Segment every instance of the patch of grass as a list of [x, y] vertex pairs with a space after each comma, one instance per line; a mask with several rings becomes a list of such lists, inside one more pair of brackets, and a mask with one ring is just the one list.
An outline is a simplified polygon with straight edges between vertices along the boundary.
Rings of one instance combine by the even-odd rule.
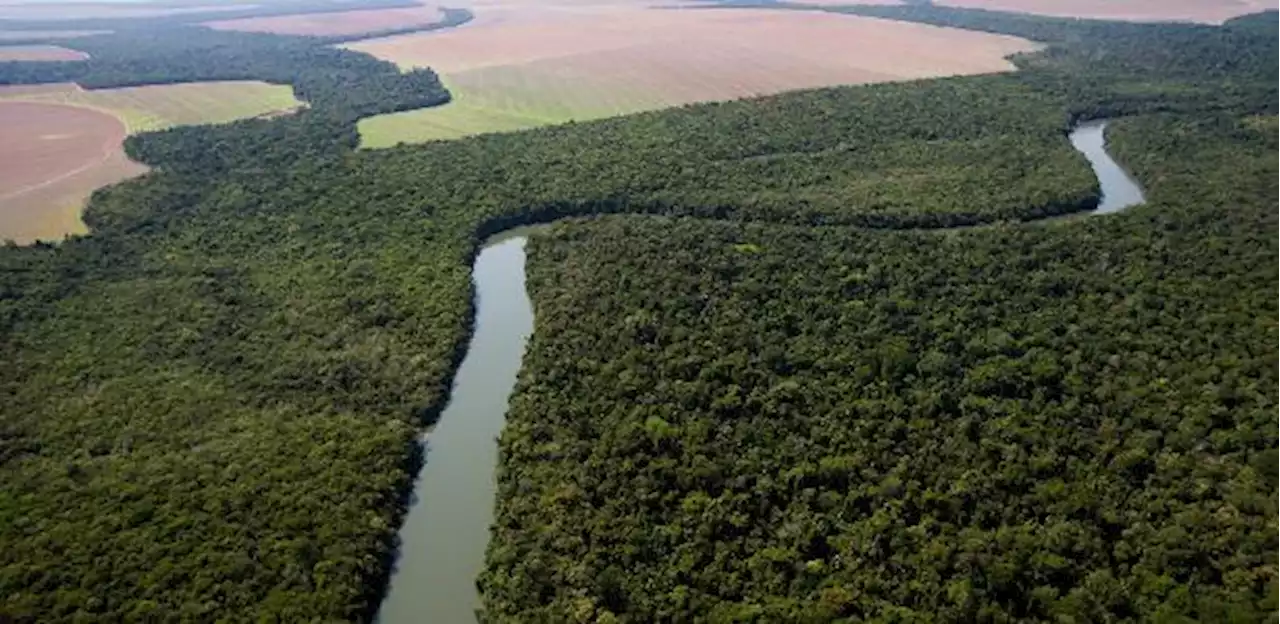
[[504, 77], [512, 80], [492, 80], [497, 69], [468, 72], [460, 77], [443, 80], [453, 96], [452, 101], [445, 105], [377, 116], [361, 120], [358, 125], [363, 148], [389, 147], [399, 143], [417, 143], [435, 140], [449, 140], [483, 133], [515, 131], [577, 120], [581, 121], [601, 118], [632, 111], [603, 107], [592, 101], [591, 93], [569, 93], [548, 87], [538, 88], [525, 81], [519, 81], [515, 71]]
[[27, 101], [64, 103], [100, 110], [118, 117], [125, 122], [131, 134], [159, 130], [180, 125], [222, 123], [296, 108], [303, 104], [294, 97], [290, 87], [253, 81], [228, 81], [161, 85], [95, 90], [69, 89], [21, 93], [0, 98]]
[[514, 131], [575, 121], [586, 121], [668, 107], [682, 103], [683, 97], [669, 92], [669, 76], [650, 76], [619, 66], [618, 71], [603, 76], [589, 69], [562, 66], [558, 61], [473, 69], [441, 78], [454, 97], [447, 105], [377, 116], [361, 120], [358, 126], [364, 148], [390, 147], [396, 144], [455, 139], [483, 133]]

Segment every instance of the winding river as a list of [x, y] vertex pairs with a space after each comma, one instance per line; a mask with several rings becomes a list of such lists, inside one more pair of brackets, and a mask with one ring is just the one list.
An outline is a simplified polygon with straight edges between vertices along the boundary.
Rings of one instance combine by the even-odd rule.
[[1082, 123], [1076, 126], [1069, 136], [1072, 146], [1086, 157], [1099, 182], [1102, 196], [1099, 205], [1092, 214], [1105, 214], [1118, 212], [1126, 208], [1145, 203], [1145, 197], [1141, 188], [1127, 172], [1110, 157], [1105, 148], [1105, 129], [1108, 121], [1099, 120]]
[[[509, 396], [515, 384], [525, 347], [533, 327], [533, 312], [525, 286], [525, 243], [532, 228], [515, 228], [487, 240], [477, 257], [472, 271], [476, 292], [476, 315], [474, 333], [454, 381], [451, 399], [435, 428], [424, 439], [426, 463], [416, 482], [413, 501], [401, 531], [401, 550], [387, 595], [377, 617], [382, 624], [468, 624], [476, 621], [475, 610], [481, 605], [474, 582], [482, 567], [496, 491], [497, 438], [503, 426]], [[1080, 124], [1070, 133], [1070, 143], [1087, 158], [1099, 181], [1103, 197], [1093, 214], [1113, 213], [1145, 201], [1139, 185], [1105, 152], [1105, 120]]]

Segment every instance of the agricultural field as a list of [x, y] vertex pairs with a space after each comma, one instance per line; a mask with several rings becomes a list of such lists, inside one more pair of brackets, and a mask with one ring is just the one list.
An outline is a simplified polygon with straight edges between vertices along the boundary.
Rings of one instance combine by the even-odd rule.
[[20, 2], [0, 2], [0, 19], [19, 20], [49, 20], [103, 18], [137, 18], [236, 10], [242, 9], [249, 5], [233, 3], [219, 4], [174, 6], [168, 5], [153, 5], [145, 3], [105, 2], [52, 2], [48, 3]]
[[[1185, 21], [1211, 23], [1217, 24], [1236, 16], [1276, 8], [1274, 0], [995, 0], [940, 0], [937, 4], [968, 8], [1023, 12], [1054, 16], [1139, 21]], [[833, 4], [853, 4], [853, 2], [833, 2]]]
[[[789, 3], [805, 5], [822, 6], [838, 6], [852, 4], [851, 0], [795, 0]], [[896, 0], [858, 0], [855, 4], [864, 5], [890, 5], [888, 6], [902, 5], [903, 3]]]
[[237, 19], [207, 22], [203, 25], [219, 30], [229, 30], [247, 32], [262, 32], [289, 35], [332, 36], [353, 35], [435, 23], [441, 20], [442, 14], [438, 7], [429, 6], [406, 8], [362, 10]]
[[146, 167], [126, 158], [120, 146], [127, 132], [124, 123], [113, 115], [87, 107], [14, 101], [0, 101], [0, 144], [4, 144], [6, 157], [0, 174], [0, 238], [22, 243], [85, 230], [78, 213], [91, 190], [146, 172]]
[[105, 33], [109, 31], [69, 30], [0, 30], [0, 43], [16, 41], [27, 41], [47, 39], [65, 39]]
[[13, 61], [72, 61], [88, 59], [88, 55], [82, 52], [59, 46], [58, 45], [0, 45], [0, 62]]
[[1004, 57], [1036, 46], [1018, 38], [866, 18], [757, 10], [683, 10], [616, 7], [566, 14], [554, 22], [517, 18], [478, 24], [457, 31], [405, 35], [358, 42], [347, 47], [410, 67], [432, 66], [455, 96], [447, 106], [370, 118], [360, 122], [360, 133], [367, 148], [592, 119], [705, 101], [729, 100], [797, 89], [1005, 71], [1014, 68]]
[[252, 82], [227, 82], [152, 86], [86, 91], [72, 84], [0, 87], [0, 144], [6, 145], [6, 158], [0, 169], [0, 239], [21, 242], [54, 239], [86, 230], [79, 217], [83, 205], [94, 190], [144, 172], [146, 167], [127, 160], [121, 142], [129, 134], [188, 124], [216, 123], [292, 110], [300, 105], [288, 87]]
[[289, 87], [251, 81], [230, 81], [147, 86], [93, 90], [80, 89], [77, 85], [64, 83], [26, 87], [0, 87], [0, 101], [14, 100], [68, 104], [101, 110], [122, 119], [131, 133], [151, 131], [179, 125], [223, 122], [292, 110], [301, 106]]

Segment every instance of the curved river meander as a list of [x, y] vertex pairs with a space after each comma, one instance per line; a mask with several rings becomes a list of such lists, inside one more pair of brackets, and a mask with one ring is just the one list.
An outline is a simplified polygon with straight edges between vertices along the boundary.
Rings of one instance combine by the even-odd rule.
[[[476, 292], [475, 330], [455, 379], [450, 402], [424, 443], [427, 447], [426, 463], [416, 483], [413, 501], [401, 532], [401, 550], [387, 595], [377, 617], [384, 624], [464, 624], [475, 622], [475, 610], [480, 604], [474, 581], [482, 567], [496, 491], [497, 439], [503, 425], [508, 402], [533, 325], [533, 312], [525, 286], [525, 245], [529, 228], [517, 228], [488, 239], [474, 262], [473, 275]], [[1095, 214], [1113, 213], [1145, 201], [1139, 185], [1105, 152], [1104, 130], [1106, 121], [1079, 124], [1070, 135], [1071, 144], [1090, 161], [1103, 194]]]

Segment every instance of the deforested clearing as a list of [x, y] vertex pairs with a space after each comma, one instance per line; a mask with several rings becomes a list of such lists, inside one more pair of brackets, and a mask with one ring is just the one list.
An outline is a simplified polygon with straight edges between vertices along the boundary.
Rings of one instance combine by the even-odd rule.
[[67, 83], [33, 86], [0, 87], [0, 101], [9, 100], [71, 104], [104, 110], [124, 120], [130, 132], [150, 131], [178, 125], [224, 122], [296, 109], [303, 104], [294, 97], [289, 87], [254, 81], [225, 81], [89, 90]]
[[223, 5], [184, 5], [180, 6], [117, 2], [54, 2], [50, 3], [0, 3], [0, 19], [15, 20], [50, 20], [102, 18], [135, 18], [223, 11], [233, 11], [243, 9], [246, 5], [229, 4]]
[[373, 39], [347, 46], [408, 67], [430, 66], [439, 73], [456, 97], [446, 106], [368, 119], [359, 126], [366, 146], [373, 147], [589, 119], [698, 102], [735, 99], [797, 89], [1013, 70], [1007, 55], [1036, 48], [1034, 43], [1013, 37], [859, 17], [760, 10], [647, 9], [622, 7], [570, 16], [555, 22], [515, 20], [477, 25], [454, 31]]
[[127, 160], [121, 145], [127, 134], [189, 124], [216, 123], [292, 110], [302, 104], [294, 99], [290, 88], [258, 82], [211, 82], [95, 90], [84, 90], [73, 84], [58, 84], [0, 87], [0, 145], [4, 145], [4, 158], [0, 159], [0, 240], [10, 239], [23, 243], [39, 240], [59, 240], [65, 235], [86, 231], [79, 214], [93, 190], [145, 172], [145, 166]]
[[0, 144], [5, 145], [6, 157], [0, 167], [0, 232], [0, 238], [25, 243], [40, 239], [57, 240], [66, 234], [84, 232], [84, 226], [80, 219], [81, 207], [93, 190], [144, 172], [146, 167], [128, 160], [120, 146], [127, 129], [121, 120], [111, 114], [80, 106], [34, 102], [0, 101]]
[[63, 38], [86, 37], [93, 35], [104, 35], [107, 31], [0, 31], [0, 42], [13, 41], [54, 40], [54, 38]]
[[0, 45], [0, 62], [15, 61], [72, 61], [88, 59], [88, 55], [82, 52], [59, 46], [38, 44], [36, 45]]
[[[853, 4], [850, 0], [794, 0], [795, 4], [811, 5], [818, 6], [839, 6]], [[900, 5], [905, 4], [898, 0], [858, 0], [855, 4], [862, 5], [883, 5], [888, 6]]]
[[969, 8], [1023, 12], [1055, 16], [1140, 21], [1187, 21], [1209, 23], [1219, 23], [1236, 16], [1276, 8], [1275, 0], [941, 0], [938, 4]]
[[442, 14], [438, 7], [419, 6], [407, 8], [362, 10], [277, 16], [215, 21], [203, 24], [214, 29], [294, 35], [329, 36], [355, 35], [392, 29], [432, 24], [440, 21]]

